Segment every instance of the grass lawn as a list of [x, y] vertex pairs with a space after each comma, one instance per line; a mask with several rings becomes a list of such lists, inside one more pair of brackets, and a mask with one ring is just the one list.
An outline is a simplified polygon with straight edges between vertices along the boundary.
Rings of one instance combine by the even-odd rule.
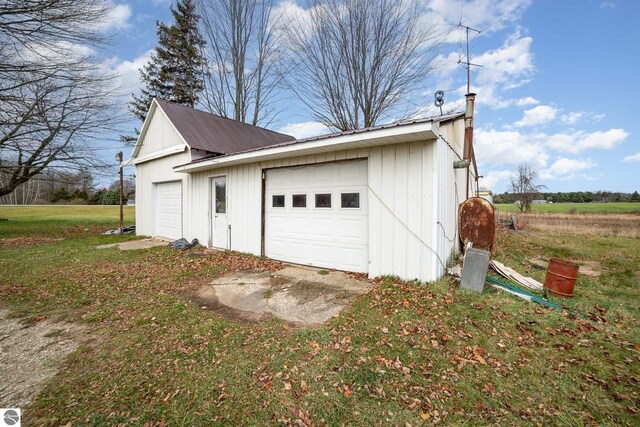
[[[56, 236], [62, 233], [68, 234], [72, 232], [76, 234], [83, 233], [86, 227], [91, 231], [101, 231], [119, 227], [119, 206], [83, 205], [53, 205], [31, 206], [6, 206], [0, 205], [0, 217], [10, 221], [0, 221], [0, 238], [34, 236]], [[124, 206], [124, 225], [132, 225], [135, 221], [135, 212], [133, 206]]]
[[[563, 213], [608, 214], [640, 214], [640, 203], [624, 203], [564, 203], [542, 204], [534, 204], [531, 206], [534, 213]], [[518, 206], [514, 204], [496, 204], [495, 207], [499, 210], [505, 212], [519, 212]]]
[[[74, 352], [58, 375], [28, 408], [22, 408], [26, 425], [257, 425], [298, 423], [304, 425], [419, 425], [423, 424], [546, 425], [638, 425], [640, 373], [639, 290], [640, 239], [595, 238], [534, 232], [500, 231], [496, 258], [542, 281], [544, 273], [529, 262], [532, 257], [562, 256], [586, 264], [601, 274], [599, 278], [580, 276], [574, 299], [557, 301], [596, 320], [582, 320], [488, 289], [481, 295], [459, 291], [448, 277], [432, 284], [404, 282], [388, 277], [377, 280], [375, 288], [326, 325], [310, 328], [297, 328], [275, 319], [259, 324], [236, 323], [189, 302], [188, 295], [215, 276], [231, 269], [270, 267], [269, 261], [237, 254], [213, 253], [196, 259], [164, 247], [143, 251], [95, 250], [95, 245], [120, 241], [129, 237], [99, 235], [97, 229], [112, 224], [111, 216], [96, 220], [103, 213], [89, 214], [93, 222], [80, 218], [21, 218], [19, 208], [11, 213], [0, 207], [0, 217], [10, 217], [10, 222], [0, 223], [0, 242], [10, 236], [14, 244], [0, 247], [0, 300], [8, 304], [15, 316], [59, 318], [85, 324], [98, 339]], [[66, 239], [33, 246], [28, 238], [22, 246], [16, 236], [23, 233], [31, 238], [54, 235]], [[89, 232], [76, 233], [75, 225], [96, 224]]]

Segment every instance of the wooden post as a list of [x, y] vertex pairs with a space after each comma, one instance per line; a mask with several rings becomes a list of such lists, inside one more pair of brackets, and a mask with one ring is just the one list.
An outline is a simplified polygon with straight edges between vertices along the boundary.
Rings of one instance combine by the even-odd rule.
[[120, 235], [124, 234], [123, 233], [123, 166], [122, 162], [123, 158], [123, 154], [124, 153], [120, 152], [116, 155], [116, 159], [119, 160], [119, 176], [120, 184], [119, 186], [120, 206]]

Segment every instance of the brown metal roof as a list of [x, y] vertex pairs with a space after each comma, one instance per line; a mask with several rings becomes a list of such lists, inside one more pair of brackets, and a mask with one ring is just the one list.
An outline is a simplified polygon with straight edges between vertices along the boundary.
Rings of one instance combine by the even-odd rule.
[[282, 142], [249, 149], [241, 150], [234, 152], [217, 155], [208, 156], [194, 160], [186, 164], [196, 164], [215, 158], [260, 150], [264, 148], [271, 148], [287, 146], [307, 142], [326, 139], [346, 135], [370, 132], [378, 130], [415, 124], [433, 122], [442, 123], [457, 119], [464, 116], [465, 112], [456, 112], [438, 116], [407, 120], [365, 128], [350, 130], [327, 134], [296, 140], [295, 139]]
[[206, 151], [220, 155], [253, 150], [295, 140], [293, 136], [284, 134], [201, 111], [185, 106], [162, 100], [156, 99], [161, 108], [191, 148]]

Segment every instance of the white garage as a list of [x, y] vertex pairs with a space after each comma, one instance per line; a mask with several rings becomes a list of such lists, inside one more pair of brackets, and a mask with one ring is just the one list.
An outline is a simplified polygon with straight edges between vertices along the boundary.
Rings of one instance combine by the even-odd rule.
[[271, 258], [312, 266], [359, 272], [368, 272], [368, 239], [367, 160], [360, 160], [319, 164], [307, 166], [272, 169], [266, 171], [265, 208], [265, 255]]
[[175, 182], [156, 183], [156, 202], [155, 217], [156, 231], [155, 235], [166, 238], [175, 239], [182, 237], [182, 181], [173, 181]]
[[477, 172], [472, 155], [464, 146], [465, 116], [461, 113], [391, 123], [373, 127], [301, 139], [161, 100], [154, 99], [129, 162], [136, 166], [136, 231], [138, 235], [193, 239], [213, 248], [236, 251], [319, 268], [367, 273], [369, 277], [393, 275], [409, 280], [432, 281], [446, 272], [446, 263], [459, 249], [457, 216], [459, 203], [475, 193]]

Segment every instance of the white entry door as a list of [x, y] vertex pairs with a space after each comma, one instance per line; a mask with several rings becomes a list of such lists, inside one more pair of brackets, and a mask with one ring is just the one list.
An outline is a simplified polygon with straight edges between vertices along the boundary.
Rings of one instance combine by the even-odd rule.
[[368, 272], [368, 160], [328, 163], [268, 170], [266, 176], [265, 199], [265, 255], [274, 259], [319, 267], [358, 272]]
[[181, 196], [182, 184], [180, 180], [174, 182], [156, 183], [155, 223], [155, 235], [161, 237], [172, 239], [178, 239], [182, 237], [182, 194]]
[[229, 249], [229, 236], [227, 210], [227, 194], [226, 177], [217, 177], [212, 179], [212, 205], [211, 209], [212, 213], [212, 246], [225, 249]]

